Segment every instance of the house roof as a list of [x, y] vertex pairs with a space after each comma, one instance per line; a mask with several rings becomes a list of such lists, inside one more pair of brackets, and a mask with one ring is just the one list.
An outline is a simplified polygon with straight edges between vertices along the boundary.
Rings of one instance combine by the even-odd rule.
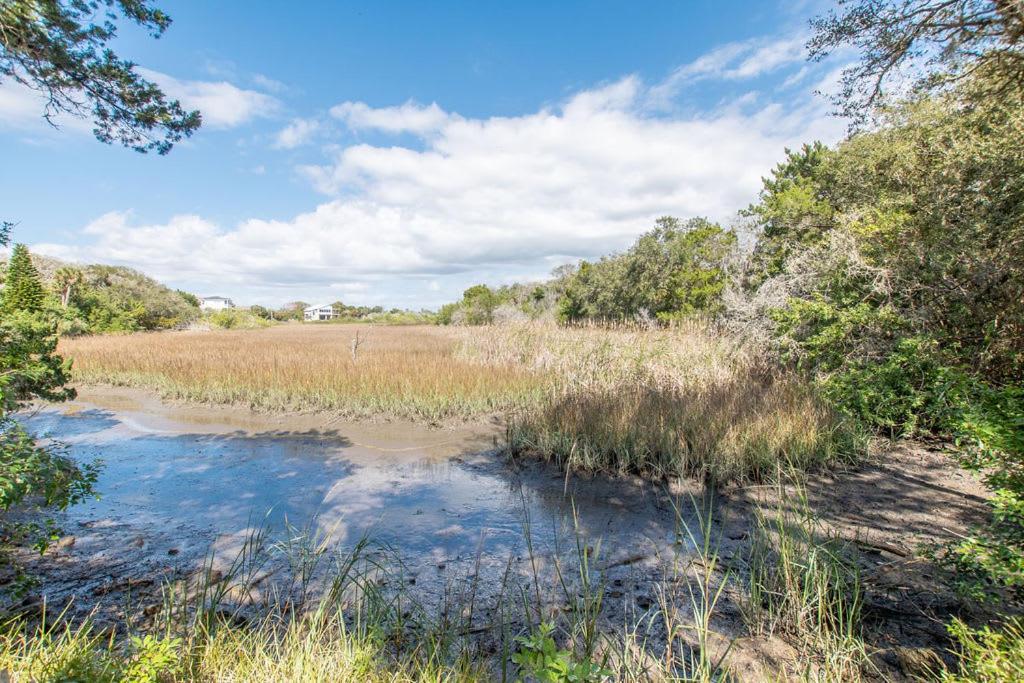
[[204, 301], [219, 300], [227, 301], [231, 299], [227, 297], [215, 296], [203, 296], [198, 298]]
[[305, 307], [304, 311], [318, 310], [317, 309], [332, 307], [332, 304], [326, 303], [324, 304], [316, 305]]

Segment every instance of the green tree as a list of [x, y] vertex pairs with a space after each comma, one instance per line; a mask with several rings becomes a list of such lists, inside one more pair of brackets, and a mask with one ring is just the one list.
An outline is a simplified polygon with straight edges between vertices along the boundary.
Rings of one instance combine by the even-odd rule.
[[273, 319], [273, 311], [261, 305], [253, 305], [249, 307], [250, 313], [262, 319], [270, 320]]
[[[33, 399], [62, 400], [74, 396], [74, 391], [66, 387], [71, 364], [56, 354], [55, 324], [40, 308], [42, 289], [26, 249], [22, 247], [14, 249], [3, 294], [3, 314], [0, 318], [0, 559], [4, 559], [2, 551], [15, 543], [31, 543], [41, 550], [56, 532], [51, 521], [10, 524], [3, 513], [13, 506], [28, 501], [30, 505], [66, 507], [91, 495], [98, 467], [94, 464], [80, 467], [71, 460], [38, 447], [33, 439], [11, 416], [12, 411]], [[0, 247], [7, 244], [11, 224], [3, 223], [0, 227]], [[11, 581], [4, 587], [14, 593], [23, 582]]]
[[138, 24], [158, 39], [171, 24], [171, 19], [148, 0], [4, 0], [0, 5], [0, 81], [7, 78], [33, 89], [46, 99], [43, 117], [53, 125], [56, 116], [63, 113], [93, 120], [95, 137], [103, 143], [118, 143], [140, 152], [168, 153], [176, 142], [191, 135], [202, 123], [199, 111], [185, 111], [177, 100], [168, 100], [160, 88], [140, 76], [132, 62], [119, 57], [112, 48], [119, 18]]
[[464, 312], [466, 324], [477, 325], [491, 324], [494, 319], [494, 312], [502, 302], [500, 297], [489, 287], [483, 284], [477, 284], [464, 291], [460, 310]]
[[12, 252], [5, 278], [3, 291], [0, 300], [0, 310], [7, 314], [19, 311], [37, 312], [42, 308], [45, 293], [37, 270], [33, 264], [27, 248], [22, 244], [16, 244]]
[[818, 141], [794, 151], [787, 148], [785, 160], [776, 165], [769, 176], [762, 179], [763, 185], [758, 201], [741, 213], [755, 219], [761, 230], [754, 257], [755, 268], [754, 277], [755, 283], [780, 273], [785, 263], [794, 250], [815, 244], [835, 226], [835, 207], [831, 196], [827, 162], [834, 152]]
[[703, 218], [696, 218], [685, 221], [666, 216], [657, 220], [654, 229], [642, 235], [630, 249], [623, 253], [603, 258], [595, 263], [582, 262], [567, 284], [559, 308], [564, 320], [596, 319], [603, 320], [628, 320], [646, 314], [663, 321], [698, 314], [714, 315], [718, 310], [727, 279], [724, 263], [737, 244], [735, 234]]
[[65, 266], [58, 269], [54, 275], [54, 285], [56, 288], [63, 308], [67, 308], [71, 299], [74, 289], [82, 284], [84, 277], [81, 269]]
[[812, 20], [814, 34], [809, 44], [811, 58], [819, 61], [837, 50], [851, 46], [859, 52], [861, 59], [843, 72], [842, 87], [835, 100], [843, 114], [862, 122], [882, 100], [889, 85], [913, 74], [918, 89], [927, 92], [985, 74], [983, 91], [967, 90], [961, 94], [987, 99], [1019, 95], [1024, 88], [1024, 4], [1019, 0], [839, 0], [838, 9]]
[[311, 305], [303, 301], [293, 301], [285, 304], [273, 314], [277, 320], [285, 321], [290, 320], [303, 320], [304, 314], [304, 309]]
[[194, 294], [180, 289], [174, 291], [190, 306], [197, 309], [199, 308], [200, 304], [198, 297]]

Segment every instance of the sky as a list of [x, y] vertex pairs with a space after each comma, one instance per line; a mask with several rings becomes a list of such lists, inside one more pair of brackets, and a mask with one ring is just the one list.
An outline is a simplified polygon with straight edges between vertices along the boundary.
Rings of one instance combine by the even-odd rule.
[[272, 2], [158, 0], [175, 22], [159, 41], [131, 25], [123, 25], [114, 47], [173, 97], [203, 113], [203, 128], [164, 157], [98, 143], [87, 120], [61, 119], [57, 130], [42, 121], [39, 97], [14, 83], [0, 81], [0, 218], [18, 223], [13, 238], [39, 253], [72, 261], [132, 266], [171, 286], [203, 295], [229, 296], [239, 304], [277, 305], [296, 300], [429, 309], [460, 297], [467, 286], [542, 280], [557, 266], [625, 249], [661, 215], [703, 216], [734, 226], [737, 211], [756, 198], [762, 178], [790, 148], [812, 140], [838, 141], [847, 128], [821, 94], [835, 87], [844, 55], [807, 63], [808, 19], [830, 5], [822, 1], [718, 0], [547, 2]]

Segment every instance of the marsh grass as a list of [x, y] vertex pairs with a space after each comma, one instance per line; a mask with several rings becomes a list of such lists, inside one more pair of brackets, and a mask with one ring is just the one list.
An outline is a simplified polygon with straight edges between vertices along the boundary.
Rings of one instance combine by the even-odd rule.
[[765, 637], [780, 636], [790, 641], [801, 654], [802, 670], [789, 677], [810, 681], [860, 681], [870, 664], [862, 633], [863, 590], [858, 566], [852, 555], [853, 549], [828, 533], [812, 511], [803, 485], [791, 476], [779, 478], [774, 507], [757, 509], [750, 553], [749, 597], [743, 615], [751, 633]]
[[513, 363], [560, 378], [545, 387], [540, 402], [516, 410], [507, 422], [508, 442], [512, 451], [538, 454], [568, 469], [637, 473], [656, 478], [694, 476], [717, 482], [765, 478], [781, 466], [803, 470], [856, 457], [865, 443], [857, 430], [819, 400], [810, 387], [736, 339], [703, 323], [688, 323], [667, 329], [522, 327], [503, 332], [501, 327], [478, 331], [463, 342], [463, 352], [486, 363]]
[[[530, 542], [526, 542], [533, 576], [507, 576], [488, 610], [478, 604], [479, 557], [467, 576], [454, 579], [437, 603], [422, 602], [403, 579], [400, 562], [365, 538], [343, 551], [325, 544], [323, 534], [292, 528], [272, 543], [265, 527], [252, 530], [223, 572], [215, 572], [213, 556], [193, 579], [167, 585], [159, 613], [144, 618], [140, 609], [128, 611], [122, 624], [100, 628], [88, 620], [75, 624], [58, 618], [33, 625], [19, 618], [0, 628], [0, 668], [12, 681], [155, 682], [184, 681], [243, 681], [247, 683], [343, 681], [397, 682], [414, 681], [698, 681], [727, 680], [723, 662], [706, 660], [707, 648], [684, 656], [682, 641], [667, 644], [676, 655], [666, 656], [664, 642], [652, 637], [652, 622], [662, 614], [658, 608], [619, 628], [601, 619], [605, 584], [600, 565], [600, 549], [581, 535], [574, 515], [571, 534], [549, 576], [542, 577]], [[697, 643], [706, 644], [719, 589], [708, 592], [717, 566], [717, 552], [705, 542], [680, 570], [698, 582], [690, 594], [700, 606], [685, 628]], [[289, 574], [269, 586], [270, 563], [288, 567]], [[533, 533], [528, 517], [522, 530], [526, 538]], [[710, 521], [700, 523], [699, 536], [710, 530]]]
[[[384, 416], [427, 420], [468, 419], [511, 409], [535, 401], [543, 379], [523, 368], [508, 365], [483, 368], [458, 356], [458, 339], [444, 328], [427, 326], [290, 325], [254, 330], [223, 330], [147, 333], [70, 338], [62, 340], [60, 350], [74, 359], [73, 374], [77, 382], [151, 388], [167, 398], [206, 403], [243, 405], [262, 410], [309, 410], [334, 412], [357, 418]], [[358, 332], [361, 342], [358, 357], [353, 361], [350, 342]]]
[[[571, 470], [627, 472], [656, 477], [697, 476], [716, 481], [763, 478], [782, 464], [802, 470], [854, 456], [863, 447], [855, 430], [818, 399], [808, 385], [780, 369], [734, 337], [696, 321], [666, 329], [587, 327], [523, 324], [469, 328], [284, 325], [262, 330], [157, 333], [64, 339], [60, 350], [72, 357], [77, 381], [152, 388], [171, 398], [210, 403], [239, 404], [267, 410], [300, 409], [330, 411], [356, 417], [390, 416], [432, 421], [461, 420], [504, 414], [511, 452], [537, 454]], [[361, 339], [357, 358], [349, 351], [355, 334]]]

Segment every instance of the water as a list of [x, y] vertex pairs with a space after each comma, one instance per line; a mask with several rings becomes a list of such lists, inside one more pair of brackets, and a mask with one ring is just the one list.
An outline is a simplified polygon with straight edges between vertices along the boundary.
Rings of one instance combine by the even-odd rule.
[[[37, 435], [65, 444], [69, 456], [83, 463], [99, 457], [104, 464], [96, 487], [102, 498], [73, 506], [59, 520], [76, 541], [68, 550], [66, 592], [83, 593], [76, 581], [118, 582], [119, 573], [199, 564], [210, 548], [229, 548], [257, 525], [267, 525], [272, 537], [281, 538], [292, 526], [326, 536], [343, 548], [366, 536], [397, 554], [413, 575], [443, 577], [472, 562], [495, 570], [525, 561], [527, 531], [537, 556], [549, 557], [574, 546], [577, 534], [610, 565], [632, 565], [641, 559], [649, 564], [675, 545], [680, 533], [672, 504], [657, 487], [632, 479], [570, 478], [550, 467], [532, 463], [518, 467], [503, 460], [493, 448], [501, 429], [493, 424], [440, 430], [402, 423], [348, 424], [317, 415], [261, 415], [238, 409], [168, 406], [140, 392], [106, 390], [86, 393], [76, 402], [46, 407], [21, 419]], [[72, 560], [88, 567], [88, 576]]]

